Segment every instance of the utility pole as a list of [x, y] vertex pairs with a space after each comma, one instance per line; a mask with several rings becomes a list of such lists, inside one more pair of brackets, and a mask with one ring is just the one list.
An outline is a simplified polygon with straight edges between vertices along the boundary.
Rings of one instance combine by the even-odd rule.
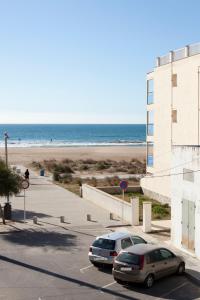
[[[7, 132], [4, 133], [5, 143], [5, 160], [6, 166], [8, 169], [8, 152], [7, 141], [9, 137], [7, 133]], [[7, 197], [7, 203], [9, 203], [9, 194]]]
[[7, 145], [7, 141], [9, 137], [6, 131], [4, 135], [5, 141], [5, 160], [7, 168], [8, 168], [8, 152]]

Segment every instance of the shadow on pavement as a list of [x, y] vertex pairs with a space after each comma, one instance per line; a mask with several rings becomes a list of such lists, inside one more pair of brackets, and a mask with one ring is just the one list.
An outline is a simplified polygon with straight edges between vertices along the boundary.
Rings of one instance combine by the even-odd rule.
[[131, 283], [129, 284], [125, 284], [124, 287], [129, 290], [139, 293], [145, 294], [148, 298], [148, 296], [159, 298], [160, 300], [162, 299], [179, 300], [177, 299], [184, 300], [192, 300], [199, 299], [200, 295], [200, 290], [199, 285], [196, 285], [191, 282], [187, 280], [185, 276], [171, 275], [173, 276], [166, 277], [155, 282], [155, 283], [153, 287], [149, 289], [145, 289], [142, 284], [135, 284]]
[[76, 246], [76, 236], [72, 234], [62, 233], [61, 233], [54, 231], [48, 231], [42, 230], [44, 231], [30, 230], [23, 230], [25, 231], [21, 231], [16, 234], [15, 232], [2, 236], [2, 239], [11, 243], [19, 245], [23, 245], [33, 247], [45, 247], [56, 248], [56, 250], [62, 250], [69, 251], [73, 250], [70, 248]]
[[4, 256], [0, 255], [0, 260], [13, 264], [17, 265], [21, 267], [25, 268], [53, 277], [70, 282], [77, 285], [78, 287], [83, 286], [81, 287], [86, 287], [94, 290], [101, 291], [107, 294], [113, 295], [117, 297], [119, 297], [119, 299], [135, 300], [139, 300], [138, 298], [130, 297], [132, 296], [125, 295], [119, 292], [115, 291], [105, 288], [101, 288], [100, 286], [86, 282], [82, 280], [77, 279], [69, 276], [59, 274], [45, 269], [28, 264], [11, 258]]
[[[52, 217], [52, 216], [42, 213], [35, 212], [33, 211], [26, 211], [26, 219], [33, 219], [34, 216], [37, 216], [39, 218], [48, 218]], [[23, 220], [24, 216], [24, 210], [14, 209], [12, 212], [12, 216], [13, 220]]]

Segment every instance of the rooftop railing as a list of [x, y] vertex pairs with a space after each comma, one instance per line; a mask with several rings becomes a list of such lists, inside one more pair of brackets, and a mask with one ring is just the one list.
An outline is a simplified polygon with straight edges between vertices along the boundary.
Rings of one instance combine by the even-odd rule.
[[180, 60], [184, 58], [199, 54], [200, 54], [200, 43], [195, 43], [197, 44], [192, 44], [176, 50], [172, 51], [165, 55], [157, 58], [156, 65], [157, 67], [168, 64], [169, 63]]

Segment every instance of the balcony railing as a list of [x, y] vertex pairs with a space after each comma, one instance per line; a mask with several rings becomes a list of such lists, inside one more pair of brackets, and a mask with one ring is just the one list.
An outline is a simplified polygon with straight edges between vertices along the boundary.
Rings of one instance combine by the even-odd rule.
[[176, 50], [172, 51], [167, 54], [163, 56], [158, 57], [157, 60], [156, 65], [157, 67], [168, 64], [169, 63], [180, 60], [181, 59], [195, 55], [200, 54], [200, 43], [195, 43], [197, 44], [192, 44]]
[[148, 92], [147, 98], [147, 102], [148, 106], [149, 104], [153, 104], [154, 102], [154, 96], [153, 92]]
[[153, 154], [148, 154], [147, 157], [147, 166], [152, 167], [153, 165]]
[[153, 136], [154, 134], [154, 124], [150, 123], [148, 124], [147, 125], [147, 135], [149, 136]]

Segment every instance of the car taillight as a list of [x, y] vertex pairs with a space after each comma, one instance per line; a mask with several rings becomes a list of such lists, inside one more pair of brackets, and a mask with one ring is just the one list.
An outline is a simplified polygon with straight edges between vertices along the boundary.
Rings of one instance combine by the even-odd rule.
[[110, 253], [110, 257], [111, 256], [115, 257], [119, 254], [115, 251], [111, 251]]
[[93, 253], [92, 252], [92, 247], [90, 247], [89, 250], [89, 252]]
[[139, 266], [140, 270], [142, 270], [144, 266], [144, 255], [141, 255], [140, 258], [140, 265]]

